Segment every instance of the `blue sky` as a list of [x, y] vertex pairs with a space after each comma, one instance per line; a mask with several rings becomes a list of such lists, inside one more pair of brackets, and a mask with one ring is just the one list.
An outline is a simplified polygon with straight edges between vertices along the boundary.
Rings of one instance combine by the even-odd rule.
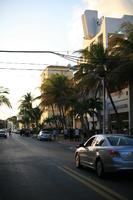
[[[61, 0], [52, 0], [54, 1], [46, 0], [0, 0], [0, 50], [44, 50], [59, 51], [65, 54], [64, 50], [71, 54], [71, 52], [82, 48], [83, 38], [83, 33], [81, 20], [81, 16], [85, 9], [94, 9], [99, 11], [99, 17], [101, 15], [117, 17], [120, 17], [124, 14], [133, 14], [133, 0], [112, 0], [110, 5], [110, 0], [69, 0], [65, 1]], [[39, 90], [37, 89], [40, 85], [41, 81], [40, 74], [42, 74], [38, 71], [28, 72], [30, 71], [19, 71], [1, 70], [0, 68], [0, 86], [9, 88], [10, 92], [9, 97], [13, 107], [12, 111], [4, 107], [0, 108], [0, 118], [6, 118], [15, 114], [17, 114], [18, 100], [24, 95], [28, 92], [32, 92], [33, 96], [39, 95]], [[33, 63], [41, 64], [32, 66], [28, 65], [14, 64], [0, 63], [0, 67], [8, 68], [12, 67], [19, 68], [40, 68], [44, 69], [47, 63], [49, 65], [51, 64], [66, 65], [70, 63], [70, 62], [59, 57], [54, 55], [46, 55], [18, 54], [14, 54], [0, 53], [0, 62]]]

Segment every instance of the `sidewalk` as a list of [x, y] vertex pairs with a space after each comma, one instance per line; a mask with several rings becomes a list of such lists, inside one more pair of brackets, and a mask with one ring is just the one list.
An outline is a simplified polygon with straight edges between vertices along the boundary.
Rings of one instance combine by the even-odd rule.
[[55, 141], [57, 141], [57, 143], [64, 145], [64, 147], [68, 148], [66, 149], [74, 150], [75, 151], [77, 146], [82, 143], [80, 139], [80, 141], [73, 141], [75, 140], [71, 141], [68, 139], [65, 140], [64, 138], [60, 139], [62, 138], [59, 138]]

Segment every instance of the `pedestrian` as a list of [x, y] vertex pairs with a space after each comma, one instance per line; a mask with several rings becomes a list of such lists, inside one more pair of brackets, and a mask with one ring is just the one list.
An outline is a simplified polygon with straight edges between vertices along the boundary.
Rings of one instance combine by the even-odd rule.
[[68, 137], [68, 131], [66, 127], [64, 130], [64, 139], [66, 140]]
[[77, 127], [75, 130], [75, 141], [79, 141], [79, 129]]
[[9, 137], [11, 134], [11, 128], [9, 128]]
[[56, 139], [56, 129], [54, 129], [53, 132], [53, 138], [55, 142]]

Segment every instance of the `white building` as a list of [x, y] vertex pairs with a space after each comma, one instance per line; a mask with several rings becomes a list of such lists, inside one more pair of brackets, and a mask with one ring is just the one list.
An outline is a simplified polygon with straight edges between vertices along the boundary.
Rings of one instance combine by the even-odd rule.
[[[112, 35], [117, 34], [122, 34], [120, 31], [121, 24], [128, 21], [129, 22], [133, 23], [133, 14], [132, 16], [128, 15], [125, 15], [121, 18], [112, 18], [103, 16], [99, 20], [98, 16], [98, 12], [94, 10], [86, 10], [82, 16], [82, 19], [84, 34], [83, 48], [88, 48], [94, 43], [103, 43], [104, 48], [106, 48], [109, 46], [110, 38]], [[132, 112], [133, 106], [131, 103], [131, 95], [131, 90], [128, 88], [124, 88], [121, 93], [116, 92], [111, 94], [114, 101], [118, 111], [120, 114], [121, 118], [125, 124], [125, 126], [129, 126], [130, 129], [133, 128], [133, 116]], [[107, 106], [106, 112], [107, 110], [106, 117], [109, 113], [111, 117], [114, 113], [114, 111], [108, 97], [107, 96], [106, 106]], [[108, 118], [107, 116], [106, 119]]]
[[102, 42], [105, 48], [109, 47], [108, 46], [109, 38], [110, 38], [112, 34], [120, 34], [120, 28], [121, 24], [127, 21], [133, 23], [133, 16], [127, 15], [125, 15], [121, 18], [116, 18], [104, 17], [104, 16], [99, 19], [98, 16], [98, 12], [94, 10], [86, 10], [82, 16], [82, 20], [84, 33], [84, 41], [83, 48], [89, 47], [91, 44], [99, 42]]

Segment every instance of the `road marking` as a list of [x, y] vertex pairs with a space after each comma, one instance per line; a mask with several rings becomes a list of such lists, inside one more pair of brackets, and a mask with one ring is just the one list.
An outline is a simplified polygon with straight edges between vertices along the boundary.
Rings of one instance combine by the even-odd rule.
[[79, 173], [66, 166], [62, 166], [64, 167], [58, 167], [58, 168], [72, 177], [85, 185], [101, 195], [102, 196], [106, 198], [108, 200], [126, 200], [128, 199], [124, 197], [107, 187], [102, 185], [91, 179], [83, 175], [82, 175]]
[[63, 167], [66, 168], [66, 169], [72, 171], [70, 172], [74, 173], [79, 176], [90, 182], [92, 184], [100, 188], [106, 192], [107, 192], [116, 197], [117, 199], [122, 200], [128, 200], [126, 199], [128, 198], [124, 197], [118, 193], [107, 187], [98, 183], [90, 178], [84, 176], [77, 172], [66, 166]]

